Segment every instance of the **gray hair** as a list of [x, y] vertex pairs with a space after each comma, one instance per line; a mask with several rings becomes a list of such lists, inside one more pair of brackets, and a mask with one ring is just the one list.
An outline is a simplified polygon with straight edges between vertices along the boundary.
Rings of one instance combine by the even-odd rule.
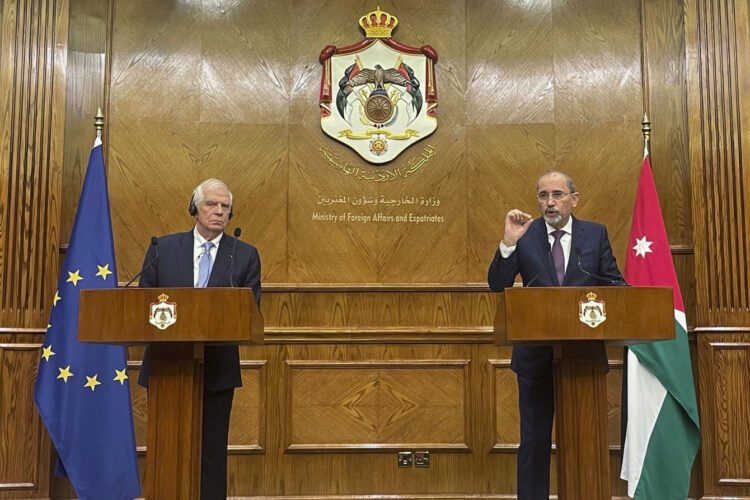
[[542, 178], [553, 174], [557, 174], [562, 175], [565, 179], [570, 193], [575, 193], [576, 191], [575, 186], [571, 177], [567, 174], [561, 171], [553, 170], [554, 171], [549, 171], [540, 176], [537, 182], [537, 189], [538, 191], [539, 183]]
[[226, 184], [220, 180], [213, 178], [209, 178], [197, 186], [194, 191], [193, 198], [193, 202], [196, 207], [201, 202], [202, 202], [205, 196], [203, 191], [212, 189], [219, 188], [223, 189], [227, 191], [229, 195], [229, 201], [230, 209], [232, 206], [233, 196], [231, 192]]

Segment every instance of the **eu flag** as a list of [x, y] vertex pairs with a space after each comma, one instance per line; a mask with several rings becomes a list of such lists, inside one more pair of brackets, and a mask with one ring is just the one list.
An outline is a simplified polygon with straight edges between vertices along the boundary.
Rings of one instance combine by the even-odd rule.
[[125, 347], [77, 342], [79, 291], [84, 288], [116, 288], [117, 278], [108, 195], [101, 142], [97, 137], [91, 153], [65, 260], [58, 282], [38, 370], [34, 396], [37, 407], [58, 453], [61, 465], [81, 500], [122, 499], [130, 500], [140, 495], [140, 489]]

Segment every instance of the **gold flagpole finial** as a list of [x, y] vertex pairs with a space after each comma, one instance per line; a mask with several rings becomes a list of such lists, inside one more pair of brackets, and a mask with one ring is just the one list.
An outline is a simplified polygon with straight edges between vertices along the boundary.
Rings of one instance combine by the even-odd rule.
[[96, 133], [97, 138], [101, 139], [101, 136], [104, 123], [104, 116], [102, 112], [101, 107], [99, 107], [95, 116], [94, 125], [95, 125]]
[[642, 123], [642, 131], [644, 138], [644, 153], [650, 155], [650, 143], [651, 123], [647, 114], [648, 113], [644, 113], [644, 117]]

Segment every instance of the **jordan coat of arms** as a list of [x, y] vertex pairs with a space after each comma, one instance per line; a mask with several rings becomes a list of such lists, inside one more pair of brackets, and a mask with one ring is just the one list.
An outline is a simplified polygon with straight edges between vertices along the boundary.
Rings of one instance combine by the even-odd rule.
[[323, 68], [320, 93], [321, 127], [326, 134], [355, 150], [364, 159], [376, 165], [391, 161], [412, 144], [431, 134], [437, 128], [437, 94], [435, 82], [434, 66], [437, 62], [437, 53], [428, 45], [417, 48], [402, 44], [390, 37], [398, 22], [398, 18], [378, 8], [360, 18], [359, 23], [365, 32], [365, 37], [356, 44], [341, 48], [330, 45], [324, 48], [319, 58]]

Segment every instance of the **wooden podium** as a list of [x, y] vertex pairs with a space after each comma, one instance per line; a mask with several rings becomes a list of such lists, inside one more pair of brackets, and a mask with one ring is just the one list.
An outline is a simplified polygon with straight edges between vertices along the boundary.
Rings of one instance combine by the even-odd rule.
[[[534, 287], [528, 288], [509, 288], [499, 294], [494, 325], [496, 344], [553, 345], [554, 367], [555, 419], [558, 474], [558, 499], [563, 500], [596, 500], [611, 499], [607, 419], [606, 375], [607, 371], [606, 344], [612, 343], [625, 345], [649, 341], [673, 339], [675, 335], [673, 293], [670, 287]], [[589, 323], [597, 323], [604, 316], [604, 321], [593, 327]]]
[[[203, 376], [203, 344], [229, 343], [233, 344], [248, 343], [263, 344], [263, 319], [255, 303], [252, 290], [247, 288], [127, 288], [123, 289], [88, 289], [80, 292], [78, 341], [126, 345], [151, 344], [148, 410], [147, 456], [145, 499], [177, 499], [192, 500], [200, 497], [200, 476]], [[157, 326], [150, 323], [152, 315]]]

